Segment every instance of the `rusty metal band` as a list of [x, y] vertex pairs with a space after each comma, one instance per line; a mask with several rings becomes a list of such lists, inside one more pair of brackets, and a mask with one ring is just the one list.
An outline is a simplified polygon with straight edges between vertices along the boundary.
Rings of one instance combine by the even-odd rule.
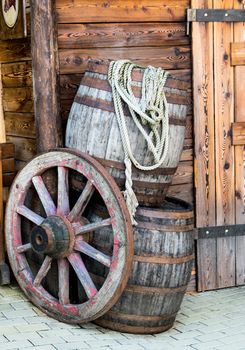
[[[186, 289], [187, 289], [187, 285], [178, 287], [167, 288], [142, 286], [140, 285], [126, 285], [126, 286], [123, 292], [135, 293], [140, 294], [151, 294], [149, 295], [156, 294], [164, 295], [168, 294], [185, 293]], [[101, 285], [104, 283], [105, 279], [104, 277], [96, 275], [90, 272], [90, 276], [94, 279], [93, 280]]]
[[[111, 86], [108, 81], [109, 80], [105, 80], [88, 76], [85, 75], [81, 82], [81, 85], [84, 86], [98, 89], [99, 90], [105, 91], [112, 92]], [[168, 103], [183, 105], [189, 105], [190, 103], [189, 99], [188, 99], [187, 95], [179, 94], [175, 91], [176, 92], [172, 92], [166, 91], [165, 93]], [[140, 98], [141, 96], [141, 87], [139, 86], [132, 86], [132, 90], [134, 94], [135, 97]]]
[[[99, 158], [100, 157], [93, 157], [97, 160], [105, 167], [110, 168], [116, 169], [120, 170], [125, 171], [125, 164], [117, 161]], [[147, 171], [147, 174], [158, 175], [174, 175], [177, 169], [177, 167], [171, 167], [173, 168], [168, 167], [170, 168], [158, 168], [154, 170], [150, 171]], [[134, 173], [134, 171], [135, 167], [133, 166], [132, 172]], [[138, 170], [137, 171], [138, 173]]]
[[181, 257], [176, 258], [178, 257], [161, 256], [156, 256], [148, 255], [140, 256], [134, 255], [133, 259], [134, 263], [135, 261], [139, 262], [157, 264], [171, 264], [169, 265], [175, 264], [179, 264], [189, 262], [193, 260], [194, 258], [194, 254], [192, 254], [187, 256]]
[[[160, 182], [149, 182], [139, 181], [133, 180], [133, 186], [137, 191], [137, 189], [140, 190], [140, 189], [144, 191], [147, 189], [147, 190], [151, 189], [154, 190], [158, 190], [162, 192], [166, 192], [165, 187], [167, 187], [168, 188], [171, 181], [171, 178], [166, 179], [169, 181], [163, 181], [163, 179], [156, 180]], [[169, 176], [169, 174], [165, 174], [165, 176]]]
[[174, 322], [174, 318], [173, 321], [167, 325], [163, 326], [159, 326], [153, 327], [155, 326], [150, 327], [140, 326], [130, 326], [125, 324], [121, 324], [117, 322], [105, 320], [101, 318], [94, 321], [97, 325], [107, 328], [108, 327], [111, 329], [118, 330], [122, 332], [126, 332], [136, 334], [142, 334], [159, 333], [167, 330], [171, 328]]
[[[193, 224], [183, 225], [176, 225], [172, 224], [168, 225], [154, 224], [156, 223], [150, 222], [140, 221], [141, 218], [136, 214], [136, 219], [138, 223], [137, 228], [139, 228], [151, 230], [156, 230], [164, 233], [167, 232], [190, 232], [190, 234], [193, 234], [193, 230], [194, 228]], [[146, 219], [144, 218], [143, 218], [141, 219]]]
[[[146, 217], [161, 219], [177, 219], [175, 220], [182, 219], [192, 219], [194, 218], [194, 214], [193, 210], [187, 209], [185, 210], [184, 208], [179, 210], [174, 209], [168, 210], [170, 211], [163, 209], [150, 209], [152, 208], [147, 209], [139, 207], [137, 210], [137, 215], [141, 216]], [[167, 197], [166, 200], [168, 200]]]
[[137, 193], [137, 198], [139, 203], [145, 205], [143, 206], [148, 206], [150, 205], [156, 207], [154, 206], [162, 205], [162, 204], [164, 201], [165, 197], [165, 193], [161, 193], [161, 195], [158, 195], [158, 192], [151, 195], [147, 194], [147, 195], [145, 194]]
[[168, 315], [160, 316], [156, 316], [140, 315], [130, 314], [114, 311], [110, 310], [107, 314], [109, 316], [110, 316], [117, 319], [116, 320], [120, 319], [125, 320], [140, 321], [144, 322], [145, 321], [159, 321], [171, 319], [176, 317], [177, 313], [178, 312]]
[[124, 292], [127, 292], [141, 294], [161, 294], [165, 295], [168, 294], [185, 293], [186, 289], [187, 289], [187, 285], [185, 286], [170, 288], [151, 287], [149, 287], [138, 285], [127, 285], [125, 289], [124, 288]]
[[[96, 108], [102, 110], [113, 113], [115, 113], [115, 111], [113, 103], [111, 102], [100, 99], [95, 99], [91, 97], [87, 96], [84, 96], [76, 95], [74, 99], [74, 102], [90, 107]], [[186, 126], [186, 119], [180, 119], [170, 116], [169, 120], [169, 124], [172, 125]], [[129, 116], [129, 111], [125, 108], [124, 112], [126, 116]]]
[[[182, 90], [186, 90], [185, 91], [189, 89], [189, 82], [186, 81], [177, 77], [173, 77], [172, 75], [167, 79], [166, 86], [170, 88], [174, 88]], [[86, 71], [96, 73], [107, 75], [108, 73], [109, 63], [105, 63], [97, 62], [99, 63], [93, 62], [89, 62]], [[139, 70], [135, 70], [132, 74], [132, 80], [138, 82], [142, 82], [143, 76], [143, 72]]]

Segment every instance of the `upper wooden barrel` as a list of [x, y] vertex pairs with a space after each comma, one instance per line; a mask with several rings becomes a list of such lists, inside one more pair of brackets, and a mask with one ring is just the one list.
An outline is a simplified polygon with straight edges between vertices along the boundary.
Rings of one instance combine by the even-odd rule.
[[[66, 147], [76, 148], [81, 151], [88, 153], [99, 160], [109, 171], [115, 179], [119, 186], [123, 189], [125, 180], [124, 153], [114, 108], [111, 87], [107, 79], [108, 64], [101, 64], [91, 63], [82, 80], [72, 106], [68, 120], [66, 134]], [[181, 154], [183, 148], [185, 129], [187, 105], [187, 83], [169, 75], [164, 89], [169, 107], [169, 151], [167, 155], [166, 160], [160, 168], [152, 171], [142, 171], [134, 167], [132, 172], [133, 188], [140, 204], [147, 205], [156, 205], [164, 200], [168, 188], [178, 165]], [[139, 163], [146, 165], [153, 165], [153, 156], [148, 150], [146, 142], [142, 135], [129, 115], [128, 106], [124, 106], [132, 151]], [[133, 92], [137, 98], [141, 98], [141, 88], [143, 76], [143, 70], [138, 69], [133, 72], [132, 78], [133, 82]]]
[[[169, 197], [166, 202], [159, 208], [138, 207], [136, 214], [137, 225], [134, 229], [134, 255], [131, 273], [126, 287], [119, 299], [112, 309], [94, 322], [104, 327], [123, 332], [138, 333], [157, 333], [169, 329], [173, 324], [189, 282], [193, 263], [193, 224], [194, 220], [192, 207], [185, 202]], [[94, 233], [93, 240], [93, 246], [110, 255], [112, 247], [110, 228], [106, 227]], [[94, 274], [93, 279], [99, 286], [107, 275], [104, 267], [97, 268], [91, 261], [87, 268]], [[101, 206], [90, 219], [94, 222], [106, 217], [106, 211]]]

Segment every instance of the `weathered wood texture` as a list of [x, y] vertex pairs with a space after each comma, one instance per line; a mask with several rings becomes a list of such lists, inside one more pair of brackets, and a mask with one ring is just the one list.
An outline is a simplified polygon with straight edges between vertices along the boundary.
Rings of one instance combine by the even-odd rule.
[[238, 123], [233, 123], [232, 128], [232, 144], [235, 145], [245, 145], [245, 122], [236, 122]]
[[[89, 59], [94, 59], [99, 62], [104, 62], [110, 59], [116, 59], [127, 58], [145, 65], [149, 64], [162, 67], [169, 70], [176, 76], [184, 78], [188, 83], [188, 90], [191, 97], [191, 59], [190, 38], [186, 36], [185, 29], [186, 8], [190, 6], [190, 1], [141, 1], [137, 0], [133, 1], [96, 1], [78, 0], [72, 2], [61, 0], [56, 0], [56, 6], [58, 17], [58, 42], [60, 63], [61, 109], [63, 128], [65, 128], [68, 115], [83, 74], [87, 68]], [[173, 184], [169, 190], [172, 195], [193, 202], [193, 168], [188, 178], [181, 174], [182, 182], [177, 179], [177, 184]], [[190, 97], [188, 108], [188, 115], [185, 139], [187, 143], [193, 138], [192, 117], [192, 105]], [[182, 154], [183, 161], [193, 161], [193, 152], [192, 143]]]
[[[235, 146], [235, 215], [236, 215], [235, 219], [237, 224], [243, 224], [245, 220], [244, 218], [245, 210], [245, 175], [244, 171], [245, 167], [245, 142], [241, 145]], [[245, 122], [245, 107], [244, 90], [241, 83], [243, 81], [245, 81], [245, 66], [238, 66], [240, 65], [234, 67], [235, 108], [234, 113], [234, 117], [236, 124], [241, 124]], [[235, 259], [236, 269], [236, 277], [235, 275], [237, 285], [245, 285], [245, 261], [244, 257], [245, 237], [236, 237], [236, 255]], [[245, 23], [234, 23], [234, 43], [238, 43], [238, 45], [244, 44], [245, 38]], [[245, 8], [245, 3], [242, 7], [240, 1], [234, 0], [234, 7], [237, 9]]]
[[235, 43], [232, 43], [231, 46], [231, 64], [235, 66], [238, 65], [238, 66], [245, 65], [245, 43], [243, 42], [239, 42]]
[[[185, 10], [189, 5], [189, 1], [154, 2], [154, 4], [148, 1], [142, 2], [136, 1], [133, 9], [132, 2], [116, 1], [109, 7], [104, 7], [104, 3], [100, 1], [88, 4], [85, 0], [80, 0], [73, 3], [56, 0], [58, 19], [58, 36], [61, 76], [60, 74], [61, 112], [64, 130], [69, 111], [84, 71], [87, 65], [88, 56], [100, 60], [111, 58], [127, 57], [138, 61], [139, 59], [146, 64], [158, 64], [166, 68], [185, 67], [174, 71], [174, 75], [184, 77], [189, 83], [188, 89], [191, 93], [190, 48], [190, 39], [185, 34]], [[7, 137], [16, 143], [17, 157], [17, 168], [23, 167], [25, 161], [34, 156], [36, 149], [34, 139], [35, 139], [32, 84], [30, 41], [30, 37], [27, 39], [0, 43], [0, 61], [3, 61], [3, 81], [5, 93], [5, 116], [7, 132]], [[170, 189], [170, 194], [193, 202], [191, 173], [189, 178], [185, 177], [188, 182], [173, 185]], [[191, 100], [188, 109], [188, 114], [186, 132], [186, 141], [192, 140], [192, 107]], [[192, 144], [185, 147], [182, 157], [184, 161], [192, 161]], [[28, 29], [30, 32], [30, 18], [28, 17]], [[116, 21], [111, 14], [118, 16]], [[98, 9], [100, 18], [95, 14]], [[29, 4], [27, 4], [27, 11], [29, 14]], [[98, 5], [96, 10], [95, 3]]]
[[170, 0], [166, 1], [158, 0], [151, 1], [151, 0], [136, 1], [126, 0], [107, 1], [101, 0], [77, 0], [73, 1], [65, 0], [57, 0], [56, 5], [59, 23], [82, 23], [129, 22], [151, 22], [153, 21], [160, 22], [164, 21], [169, 22], [185, 21], [185, 11], [189, 4], [189, 0]]
[[[66, 125], [67, 117], [82, 76], [87, 66], [88, 59], [93, 58], [100, 61], [125, 57], [146, 64], [158, 65], [171, 71], [176, 76], [184, 77], [189, 84], [188, 89], [191, 94], [191, 64], [190, 39], [185, 34], [185, 10], [190, 4], [190, 0], [185, 0], [129, 1], [118, 0], [105, 2], [100, 0], [96, 1], [79, 0], [73, 1], [56, 0], [58, 27], [58, 37], [60, 62], [61, 112], [64, 129]], [[29, 35], [28, 39], [4, 42], [0, 42], [0, 62], [3, 62], [3, 81], [5, 93], [5, 106], [9, 110], [5, 112], [7, 139], [15, 143], [16, 149], [15, 157], [17, 161], [16, 167], [19, 171], [36, 153], [36, 148], [34, 118], [31, 87], [32, 85], [31, 66], [30, 33], [30, 16], [28, 26]], [[188, 113], [184, 149], [181, 159], [184, 163], [180, 167], [172, 185], [169, 190], [169, 194], [193, 202], [193, 177], [192, 108], [191, 103], [188, 107]], [[29, 1], [27, 5], [29, 12]]]
[[[242, 67], [233, 68], [231, 62], [231, 54], [234, 48], [240, 46], [245, 36], [244, 23], [193, 23], [194, 106], [195, 124], [195, 174], [197, 221], [197, 227], [219, 226], [245, 223], [244, 214], [244, 146], [232, 147], [232, 122], [237, 121], [233, 128], [234, 132], [233, 145], [238, 144], [241, 137], [241, 127], [238, 122], [244, 122], [244, 99], [241, 84], [241, 80], [245, 73]], [[244, 237], [229, 237], [214, 239], [202, 239], [198, 243], [199, 290], [206, 290], [226, 287], [244, 283], [245, 277], [245, 271], [239, 247], [244, 245]], [[235, 0], [224, 1], [220, 0], [206, 0], [200, 1], [192, 0], [192, 8], [231, 8], [242, 9], [241, 1]], [[202, 42], [201, 49], [198, 42]]]
[[[108, 65], [95, 64], [91, 64], [82, 80], [78, 91], [74, 100], [68, 121], [66, 133], [66, 147], [75, 148], [83, 152], [88, 153], [99, 160], [111, 173], [116, 180], [120, 187], [124, 187], [125, 178], [124, 153], [120, 133], [112, 99], [112, 95], [111, 88], [107, 80]], [[157, 169], [145, 172], [133, 167], [132, 172], [133, 189], [138, 199], [139, 203], [146, 205], [156, 205], [162, 203], [179, 162], [183, 146], [184, 140], [186, 112], [186, 105], [188, 102], [185, 82], [169, 76], [166, 82], [165, 89], [169, 112], [169, 121], [170, 125], [169, 132], [169, 151], [163, 165]], [[135, 125], [131, 118], [127, 118], [127, 124], [132, 152], [139, 163], [149, 167], [152, 164], [153, 158], [142, 135]], [[187, 183], [191, 181], [193, 168], [192, 161], [181, 163], [173, 180], [173, 184]], [[133, 77], [133, 81], [142, 82], [143, 72], [138, 70]], [[137, 87], [133, 91], [136, 97], [141, 97], [141, 88]], [[124, 112], [129, 115], [127, 107]], [[98, 71], [103, 72], [103, 74], [97, 74]]]
[[[35, 154], [35, 137], [34, 122], [33, 103], [31, 63], [30, 26], [30, 20], [29, 1], [26, 2], [27, 21], [28, 37], [24, 39], [0, 41], [0, 61], [2, 68], [1, 74], [3, 89], [3, 107], [5, 122], [7, 140], [13, 142], [15, 146], [16, 171], [21, 163], [22, 168], [25, 163], [31, 159]], [[29, 142], [29, 138], [33, 139], [31, 148]]]
[[[73, 150], [60, 149], [59, 151], [47, 152], [35, 157], [17, 176], [14, 181], [6, 213], [6, 241], [9, 258], [13, 271], [23, 291], [34, 304], [49, 315], [61, 321], [69, 323], [84, 323], [102, 315], [112, 307], [125, 287], [130, 273], [133, 254], [133, 233], [129, 214], [121, 192], [113, 179], [97, 161], [90, 157]], [[111, 236], [113, 247], [113, 252], [109, 257], [102, 254], [83, 240], [84, 236], [78, 236], [84, 229], [91, 233], [91, 226], [86, 218], [90, 207], [88, 200], [95, 189], [97, 193], [97, 199], [106, 204], [107, 226], [111, 226]], [[105, 265], [108, 269], [109, 277], [98, 292], [83, 262], [83, 258], [78, 251], [82, 252], [88, 256], [92, 256], [98, 266], [102, 259], [106, 258]], [[69, 171], [78, 176], [85, 186], [81, 193], [77, 193], [78, 200], [74, 199], [72, 190], [69, 195], [69, 184], [66, 177]], [[55, 186], [58, 193], [54, 204], [45, 173], [50, 170], [55, 170], [57, 182], [52, 181], [52, 191]], [[86, 299], [74, 298], [72, 291], [79, 281], [86, 294]], [[45, 234], [47, 245], [38, 245], [36, 240], [44, 237]], [[57, 259], [67, 258], [66, 263], [59, 263], [57, 270], [56, 265]], [[64, 305], [63, 303], [71, 296], [71, 303]], [[35, 204], [34, 198], [38, 199], [37, 203], [42, 204], [43, 208]], [[21, 265], [25, 274], [18, 274]], [[69, 281], [69, 269], [74, 279]], [[54, 280], [58, 273], [61, 280]], [[70, 210], [69, 205], [74, 202], [74, 207]], [[30, 182], [34, 185], [36, 192], [30, 186]], [[74, 273], [69, 266], [68, 261], [74, 269]], [[55, 290], [50, 282], [55, 283]], [[54, 278], [47, 282], [49, 276]], [[100, 229], [98, 222], [95, 228]], [[32, 287], [40, 287], [37, 294], [37, 289]], [[58, 212], [61, 217], [55, 216]], [[32, 225], [27, 225], [27, 220]], [[87, 208], [87, 214], [83, 211]]]
[[[187, 203], [174, 199], [169, 198], [160, 208], [150, 208], [138, 207], [136, 215], [137, 225], [134, 229], [134, 253], [133, 264], [127, 286], [118, 301], [109, 312], [94, 322], [104, 327], [123, 332], [138, 333], [157, 333], [169, 329], [173, 324], [177, 313], [179, 309], [190, 278], [193, 261], [193, 227], [194, 219], [192, 209]], [[107, 227], [96, 231], [93, 237], [93, 245], [106, 253], [110, 251], [112, 243], [110, 237], [111, 228]], [[98, 269], [93, 262], [88, 263], [88, 269], [96, 275], [95, 279], [99, 286], [104, 276], [103, 269]], [[98, 221], [104, 218], [105, 210], [102, 206], [92, 215], [93, 220]]]
[[[61, 110], [63, 129], [65, 130], [67, 118], [77, 90], [88, 63], [88, 59], [94, 59], [100, 62], [110, 59], [116, 59], [125, 58], [146, 64], [158, 65], [169, 70], [176, 76], [183, 77], [188, 83], [188, 90], [191, 97], [192, 89], [191, 52], [190, 37], [186, 36], [186, 8], [190, 7], [190, 0], [138, 1], [140, 0], [128, 1], [117, 0], [104, 2], [100, 1], [77, 0], [72, 2], [63, 0], [56, 0], [58, 27], [58, 42], [60, 62]], [[173, 180], [177, 183], [171, 185], [168, 194], [193, 203], [193, 164], [193, 145], [192, 141], [193, 133], [192, 101], [189, 102], [184, 149], [180, 161], [189, 162], [188, 172], [179, 172]]]
[[58, 80], [59, 70], [57, 39], [54, 2], [49, 0], [31, 1], [31, 29], [33, 78], [34, 96], [35, 118], [37, 137], [37, 150], [40, 152], [45, 151], [62, 146], [62, 134], [60, 114], [59, 91], [59, 78]]

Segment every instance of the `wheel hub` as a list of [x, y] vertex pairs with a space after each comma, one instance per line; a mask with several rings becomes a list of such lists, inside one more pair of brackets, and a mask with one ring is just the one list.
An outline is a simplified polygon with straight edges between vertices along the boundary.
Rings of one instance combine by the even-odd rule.
[[64, 218], [57, 216], [50, 216], [42, 222], [42, 224], [38, 226], [35, 226], [31, 233], [31, 242], [33, 250], [39, 254], [45, 254], [56, 258], [61, 257], [67, 256], [70, 252], [73, 246], [74, 240], [74, 233], [71, 224]]

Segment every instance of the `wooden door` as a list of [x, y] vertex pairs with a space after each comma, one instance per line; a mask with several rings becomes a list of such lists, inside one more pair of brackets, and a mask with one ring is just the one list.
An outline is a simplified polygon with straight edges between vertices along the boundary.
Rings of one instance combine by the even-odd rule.
[[[230, 22], [194, 22], [193, 27], [193, 72], [195, 143], [195, 175], [197, 228], [199, 228], [199, 237], [197, 245], [198, 263], [198, 290], [208, 290], [245, 284], [245, 261], [244, 257], [245, 239], [241, 225], [245, 224], [245, 140], [244, 136], [245, 108], [245, 100], [243, 96], [243, 85], [245, 81], [245, 57], [244, 52], [245, 24], [240, 22], [236, 23]], [[244, 9], [245, 1], [235, 0], [192, 0], [192, 8], [223, 9]]]

